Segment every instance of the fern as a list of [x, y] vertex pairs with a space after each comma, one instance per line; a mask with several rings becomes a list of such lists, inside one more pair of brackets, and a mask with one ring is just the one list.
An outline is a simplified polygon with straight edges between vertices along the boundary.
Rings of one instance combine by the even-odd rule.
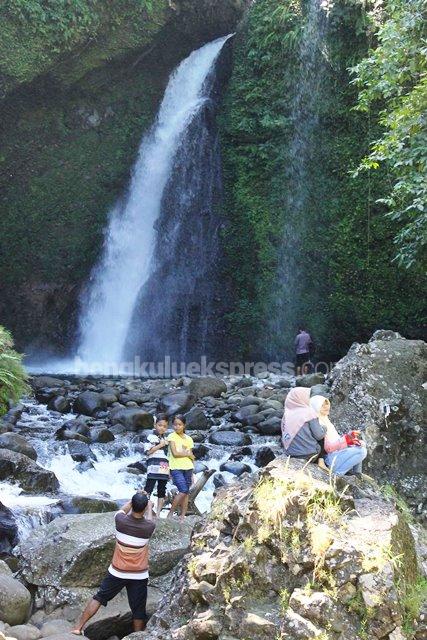
[[3, 415], [7, 410], [9, 401], [17, 401], [22, 395], [28, 391], [27, 380], [27, 374], [22, 364], [22, 356], [13, 349], [13, 339], [10, 332], [0, 325], [0, 415]]

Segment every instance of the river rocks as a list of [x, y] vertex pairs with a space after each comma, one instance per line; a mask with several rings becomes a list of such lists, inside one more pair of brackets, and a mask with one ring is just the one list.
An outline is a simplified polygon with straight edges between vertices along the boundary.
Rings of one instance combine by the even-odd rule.
[[259, 412], [259, 408], [258, 404], [250, 404], [245, 406], [244, 406], [237, 412], [233, 415], [233, 419], [237, 422], [244, 424], [248, 424], [247, 419], [251, 416], [255, 415]]
[[217, 445], [229, 447], [237, 447], [251, 444], [252, 440], [248, 434], [244, 434], [240, 432], [234, 431], [216, 431], [209, 436], [209, 442]]
[[117, 511], [117, 504], [115, 501], [97, 497], [85, 496], [75, 496], [68, 501], [63, 501], [62, 506], [65, 513], [104, 513]]
[[82, 442], [76, 441], [68, 441], [67, 446], [68, 450], [73, 460], [77, 462], [84, 462], [89, 459], [96, 460], [96, 457], [90, 448], [88, 444]]
[[93, 443], [100, 443], [104, 444], [115, 440], [115, 436], [110, 429], [106, 428], [95, 428], [90, 431], [90, 438]]
[[78, 395], [74, 403], [73, 409], [75, 413], [82, 414], [88, 416], [94, 416], [99, 411], [105, 409], [107, 405], [102, 395], [102, 394], [92, 391], [87, 390], [82, 393]]
[[55, 620], [49, 620], [43, 623], [40, 630], [42, 637], [47, 637], [61, 634], [66, 633], [72, 629], [72, 625], [69, 621], [61, 619]]
[[51, 493], [59, 489], [59, 483], [54, 473], [42, 468], [32, 460], [26, 456], [6, 449], [0, 449], [0, 480], [13, 480], [19, 482], [23, 490], [31, 492], [46, 493]]
[[257, 424], [257, 429], [260, 434], [265, 435], [281, 435], [281, 417], [273, 416]]
[[159, 410], [165, 412], [168, 417], [171, 417], [176, 414], [183, 413], [187, 410], [194, 404], [195, 398], [193, 395], [184, 391], [177, 391], [179, 392], [164, 395], [159, 402]]
[[28, 625], [19, 625], [10, 627], [7, 632], [9, 636], [18, 640], [38, 640], [42, 637], [42, 633], [38, 628], [33, 625], [26, 624]]
[[0, 553], [8, 554], [17, 543], [18, 541], [18, 530], [13, 513], [10, 509], [6, 507], [0, 502]]
[[426, 378], [427, 360], [427, 345], [423, 341], [407, 340], [394, 332], [378, 330], [367, 344], [354, 344], [347, 355], [337, 363], [330, 376], [332, 412], [332, 419], [341, 431], [365, 427], [365, 437], [369, 453], [365, 467], [368, 473], [393, 484], [420, 513], [422, 512], [422, 496], [427, 494], [425, 458], [423, 444], [427, 394], [422, 385]]
[[57, 411], [61, 413], [67, 413], [71, 411], [71, 403], [68, 397], [60, 395], [54, 397], [50, 399], [47, 405], [49, 410]]
[[7, 449], [25, 455], [33, 460], [37, 460], [37, 453], [35, 449], [29, 444], [25, 438], [21, 436], [16, 433], [6, 433], [1, 435], [0, 436], [0, 449]]
[[270, 447], [264, 446], [266, 447], [260, 447], [257, 451], [255, 457], [255, 464], [259, 467], [264, 467], [268, 464], [275, 459], [276, 455]]
[[228, 461], [220, 465], [220, 471], [224, 471], [232, 474], [236, 476], [239, 476], [246, 472], [251, 473], [251, 467], [244, 463], [237, 461], [232, 461]]
[[2, 417], [2, 421], [6, 423], [14, 424], [15, 425], [21, 417], [24, 407], [20, 402], [6, 412]]
[[131, 408], [123, 408], [113, 409], [111, 412], [111, 418], [114, 423], [121, 423], [128, 431], [137, 431], [145, 429], [152, 429], [154, 425], [154, 416], [140, 408]]
[[210, 423], [205, 413], [201, 408], [193, 407], [190, 411], [185, 414], [186, 421], [186, 425], [187, 429], [197, 429], [204, 430], [209, 428]]
[[209, 396], [219, 397], [228, 390], [224, 381], [218, 378], [208, 376], [202, 377], [193, 378], [188, 386], [189, 393], [197, 399]]
[[[384, 639], [401, 629], [404, 612], [397, 590], [414, 572], [415, 545], [410, 529], [392, 502], [384, 500], [377, 484], [358, 481], [370, 496], [359, 500], [352, 484], [345, 495], [331, 485], [327, 476], [313, 464], [308, 470], [304, 462], [281, 457], [274, 460], [257, 477], [245, 476], [219, 491], [208, 519], [194, 530], [190, 555], [178, 570], [168, 598], [160, 603], [159, 609], [147, 625], [144, 640], [153, 640], [159, 637], [192, 640], [198, 638], [269, 639], [279, 637], [288, 640], [332, 637], [336, 640], [358, 640], [363, 636], [371, 640]], [[403, 562], [396, 564], [392, 559], [401, 553]]]
[[10, 625], [20, 625], [26, 622], [29, 616], [31, 601], [31, 594], [22, 583], [10, 576], [4, 574], [0, 576], [0, 620]]
[[322, 373], [310, 373], [312, 374], [307, 374], [296, 378], [296, 386], [307, 387], [311, 387], [322, 384], [325, 380], [325, 375]]

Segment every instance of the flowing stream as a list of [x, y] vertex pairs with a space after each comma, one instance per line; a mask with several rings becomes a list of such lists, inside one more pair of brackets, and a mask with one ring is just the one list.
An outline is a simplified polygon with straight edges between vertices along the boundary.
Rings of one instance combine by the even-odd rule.
[[[155, 123], [150, 131], [143, 137], [126, 196], [116, 204], [111, 212], [101, 260], [92, 273], [87, 294], [83, 297], [80, 325], [81, 340], [78, 349], [78, 356], [90, 367], [94, 362], [103, 363], [106, 372], [121, 362], [135, 304], [142, 287], [148, 279], [153, 268], [152, 264], [153, 252], [156, 242], [156, 223], [162, 210], [165, 188], [180, 164], [181, 144], [189, 127], [208, 99], [212, 84], [208, 81], [215, 62], [229, 35], [207, 44], [189, 55], [171, 75]], [[180, 221], [174, 220], [169, 231], [176, 229]], [[159, 296], [163, 290], [161, 282], [157, 284]], [[191, 189], [186, 194], [187, 200], [191, 200]]]

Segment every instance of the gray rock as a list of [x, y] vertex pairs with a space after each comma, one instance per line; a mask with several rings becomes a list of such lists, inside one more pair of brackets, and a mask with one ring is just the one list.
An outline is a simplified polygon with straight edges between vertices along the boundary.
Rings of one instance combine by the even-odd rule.
[[391, 331], [376, 332], [368, 344], [354, 344], [344, 358], [337, 363], [330, 376], [331, 390], [331, 419], [341, 432], [363, 427], [368, 450], [368, 457], [364, 464], [364, 470], [371, 475], [392, 484], [416, 510], [427, 493], [427, 486], [424, 447], [424, 436], [427, 406], [427, 393], [422, 386], [426, 379], [427, 363], [427, 344], [420, 340], [408, 340]]
[[329, 397], [330, 392], [330, 388], [328, 385], [324, 384], [317, 384], [311, 387], [310, 396], [319, 395]]
[[29, 444], [25, 438], [21, 436], [16, 433], [6, 433], [1, 435], [0, 436], [0, 448], [7, 449], [25, 455], [33, 460], [37, 460], [37, 453], [33, 446]]
[[66, 446], [73, 460], [77, 462], [84, 462], [89, 459], [96, 460], [96, 456], [91, 450], [89, 445], [85, 443], [73, 440], [68, 442]]
[[49, 400], [48, 405], [48, 409], [62, 413], [67, 413], [71, 411], [71, 404], [69, 398], [60, 395], [54, 397]]
[[264, 447], [260, 447], [257, 451], [255, 457], [255, 464], [259, 467], [264, 467], [277, 457], [271, 448], [267, 446]]
[[281, 435], [281, 420], [278, 416], [273, 416], [258, 424], [257, 427], [258, 432], [264, 435]]
[[23, 413], [24, 407], [21, 403], [17, 403], [19, 404], [13, 406], [10, 410], [2, 416], [2, 421], [6, 423], [10, 423], [15, 425], [21, 417], [22, 413]]
[[0, 620], [12, 626], [24, 624], [28, 619], [30, 611], [31, 601], [31, 594], [21, 582], [7, 575], [0, 575]]
[[224, 381], [218, 378], [209, 376], [201, 377], [193, 378], [188, 386], [189, 393], [197, 399], [209, 396], [218, 397], [227, 391], [227, 387]]
[[240, 410], [233, 415], [233, 419], [243, 424], [247, 424], [247, 418], [254, 415], [258, 413], [260, 409], [258, 404], [249, 404], [251, 405], [244, 406], [239, 409]]
[[304, 375], [296, 378], [296, 386], [305, 387], [312, 387], [319, 384], [323, 384], [325, 378], [324, 374], [320, 373], [313, 373], [311, 374]]
[[204, 430], [209, 428], [210, 423], [204, 411], [196, 406], [191, 409], [185, 415], [186, 421], [186, 425], [187, 429], [199, 429]]
[[102, 428], [100, 429], [94, 429], [90, 431], [90, 437], [92, 442], [101, 443], [106, 443], [114, 441], [115, 437], [111, 430], [107, 428]]
[[224, 471], [230, 473], [234, 475], [239, 476], [246, 472], [251, 473], [251, 467], [244, 463], [237, 461], [228, 461], [220, 465], [220, 471]]
[[[99, 586], [110, 563], [115, 543], [114, 513], [92, 513], [77, 515], [64, 515], [40, 529], [36, 529], [21, 543], [19, 553], [23, 577], [30, 584], [40, 587], [73, 588], [82, 587], [94, 588]], [[150, 542], [150, 575], [155, 576], [162, 575], [172, 569], [188, 550], [193, 520], [188, 518], [182, 526], [178, 521], [162, 520], [157, 521], [156, 531]]]
[[101, 394], [94, 391], [84, 391], [83, 393], [79, 394], [74, 403], [73, 409], [75, 413], [82, 414], [88, 416], [94, 416], [97, 412], [97, 411], [105, 409], [107, 405]]
[[69, 502], [63, 502], [63, 506], [65, 513], [74, 513], [72, 514], [81, 513], [104, 513], [117, 511], [117, 504], [115, 501], [95, 496], [77, 496], [72, 498]]
[[24, 625], [18, 625], [10, 627], [7, 631], [8, 636], [16, 639], [17, 640], [39, 640], [42, 636], [42, 635], [39, 629], [33, 625], [28, 624]]
[[249, 435], [238, 432], [232, 431], [216, 431], [209, 436], [209, 442], [213, 444], [229, 447], [235, 447], [247, 445], [253, 443]]
[[63, 619], [58, 619], [54, 620], [49, 620], [42, 625], [40, 630], [42, 637], [48, 637], [64, 633], [65, 634], [73, 628], [72, 624], [68, 621]]
[[128, 431], [137, 431], [147, 429], [152, 429], [154, 425], [154, 419], [153, 415], [138, 407], [134, 408], [120, 408], [112, 409], [110, 414], [113, 421], [122, 424]]
[[0, 480], [13, 480], [19, 482], [24, 491], [43, 493], [52, 493], [59, 489], [59, 483], [56, 477], [52, 472], [42, 468], [31, 459], [24, 455], [5, 449], [0, 449]]
[[261, 404], [262, 400], [261, 398], [252, 395], [248, 395], [250, 396], [247, 396], [241, 400], [240, 405], [241, 407], [245, 407], [249, 405], [254, 405]]
[[165, 412], [168, 417], [170, 417], [179, 413], [183, 413], [193, 405], [196, 397], [185, 391], [178, 391], [178, 392], [165, 395], [161, 399], [159, 403], [159, 410]]
[[50, 387], [55, 388], [61, 387], [65, 384], [63, 380], [49, 376], [35, 376], [30, 379], [31, 386], [35, 389], [41, 389], [45, 387]]
[[18, 541], [18, 529], [13, 512], [9, 508], [5, 507], [0, 501], [0, 552], [2, 553], [9, 554]]

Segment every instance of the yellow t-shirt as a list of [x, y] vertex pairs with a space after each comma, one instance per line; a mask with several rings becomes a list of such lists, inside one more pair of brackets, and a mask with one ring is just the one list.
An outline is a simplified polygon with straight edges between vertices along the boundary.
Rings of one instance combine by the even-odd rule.
[[[192, 460], [188, 457], [174, 457], [172, 453], [171, 447], [169, 447], [169, 465], [171, 470], [177, 470], [175, 469], [185, 470], [189, 470], [194, 468], [194, 464]], [[176, 447], [177, 451], [181, 452], [183, 448], [191, 450], [194, 446], [193, 439], [189, 436], [185, 434], [181, 437], [181, 436], [174, 432], [167, 438], [168, 442], [174, 442]]]

